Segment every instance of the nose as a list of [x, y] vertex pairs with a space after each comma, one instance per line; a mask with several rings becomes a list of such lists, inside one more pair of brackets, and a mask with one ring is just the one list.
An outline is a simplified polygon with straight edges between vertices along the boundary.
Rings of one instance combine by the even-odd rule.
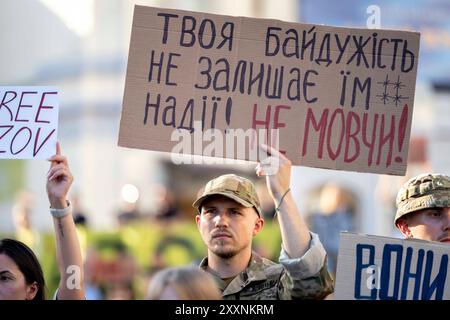
[[213, 221], [215, 226], [218, 227], [223, 227], [228, 226], [228, 222], [226, 213], [222, 210], [221, 210], [214, 216]]
[[443, 228], [444, 226], [444, 231], [448, 231], [450, 228], [450, 207], [448, 207], [444, 209], [444, 223]]

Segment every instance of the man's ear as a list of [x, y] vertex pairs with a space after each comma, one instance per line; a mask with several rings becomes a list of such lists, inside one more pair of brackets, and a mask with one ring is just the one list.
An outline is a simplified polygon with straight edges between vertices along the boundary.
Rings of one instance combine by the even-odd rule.
[[200, 226], [200, 220], [201, 218], [199, 214], [198, 213], [195, 217], [195, 219], [198, 229]]
[[26, 292], [26, 300], [33, 300], [36, 295], [38, 291], [39, 287], [36, 281], [31, 284], [32, 285], [27, 285]]
[[402, 217], [397, 220], [396, 225], [397, 227], [400, 231], [406, 238], [410, 238], [412, 237], [412, 233], [408, 225], [408, 220], [406, 217]]
[[264, 225], [264, 220], [265, 219], [257, 217], [259, 218], [255, 221], [255, 224], [252, 235], [255, 236], [261, 231]]

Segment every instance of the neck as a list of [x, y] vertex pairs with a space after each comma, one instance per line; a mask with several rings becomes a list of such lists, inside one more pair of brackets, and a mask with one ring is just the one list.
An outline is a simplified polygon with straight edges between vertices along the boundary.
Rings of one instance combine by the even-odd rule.
[[245, 270], [249, 263], [251, 256], [251, 247], [249, 247], [230, 258], [222, 258], [218, 256], [209, 250], [208, 251], [208, 267], [214, 271], [222, 278], [228, 278], [233, 277]]

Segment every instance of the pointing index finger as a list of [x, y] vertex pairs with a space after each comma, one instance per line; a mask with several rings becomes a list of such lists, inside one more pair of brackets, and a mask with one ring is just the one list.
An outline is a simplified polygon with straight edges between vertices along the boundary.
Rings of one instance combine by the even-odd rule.
[[57, 141], [56, 146], [56, 155], [61, 155], [61, 149], [59, 141]]
[[51, 162], [51, 167], [52, 167], [57, 164], [61, 163], [65, 163], [67, 166], [67, 161], [66, 157], [62, 156], [61, 153], [61, 147], [59, 142], [57, 142], [56, 147], [56, 154], [49, 158], [47, 160]]

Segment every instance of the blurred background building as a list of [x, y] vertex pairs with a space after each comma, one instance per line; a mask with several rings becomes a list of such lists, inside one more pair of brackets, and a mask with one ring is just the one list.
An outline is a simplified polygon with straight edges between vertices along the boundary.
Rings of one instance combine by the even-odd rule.
[[[401, 183], [411, 176], [424, 171], [450, 173], [450, 27], [450, 3], [444, 0], [424, 1], [404, 1], [372, 0], [331, 2], [323, 0], [151, 0], [143, 1], [107, 0], [1, 0], [0, 5], [0, 85], [50, 85], [59, 87], [60, 97], [59, 137], [63, 152], [68, 157], [75, 179], [71, 196], [76, 204], [79, 221], [96, 230], [110, 230], [139, 218], [164, 220], [182, 217], [189, 219], [193, 217], [192, 201], [200, 187], [209, 179], [224, 172], [236, 172], [257, 181], [252, 166], [222, 166], [174, 165], [167, 154], [141, 150], [118, 148], [117, 143], [134, 4], [240, 16], [277, 19], [289, 21], [364, 28], [369, 15], [367, 8], [373, 4], [380, 7], [381, 28], [421, 31], [421, 45], [407, 177], [402, 177], [299, 167], [293, 168], [292, 191], [299, 207], [315, 231], [326, 228], [329, 219], [315, 219], [314, 215], [329, 215], [336, 211], [342, 211], [337, 204], [334, 209], [324, 209], [323, 198], [331, 182], [345, 201], [347, 213], [342, 225], [357, 232], [390, 236], [396, 235], [393, 224], [395, 195]], [[32, 244], [33, 232], [44, 232], [52, 229], [45, 192], [45, 175], [50, 164], [39, 160], [0, 160], [0, 234], [11, 234], [20, 229]], [[273, 209], [269, 201], [266, 209], [269, 216]], [[30, 195], [26, 200], [20, 196], [24, 192]], [[268, 198], [261, 187], [261, 197]], [[31, 224], [33, 231], [25, 232]]]

